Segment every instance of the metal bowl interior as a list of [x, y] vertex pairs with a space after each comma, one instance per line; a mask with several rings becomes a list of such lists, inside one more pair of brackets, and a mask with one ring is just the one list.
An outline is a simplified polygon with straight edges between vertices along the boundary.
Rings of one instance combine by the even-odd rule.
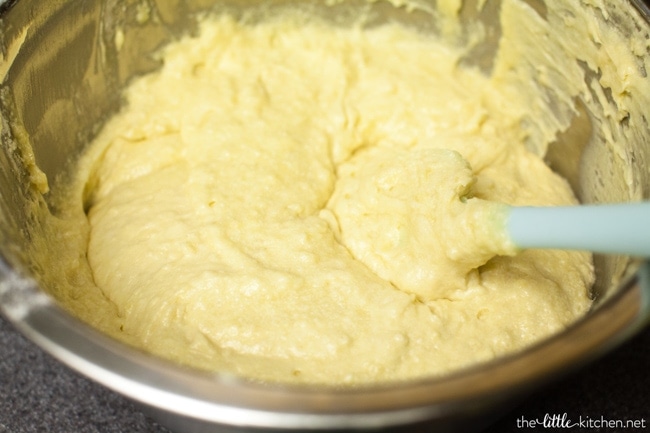
[[[1, 252], [0, 311], [34, 342], [76, 370], [148, 407], [165, 424], [180, 431], [209, 431], [214, 428], [342, 429], [364, 428], [434, 426], [443, 431], [477, 428], [497, 415], [500, 408], [545, 381], [576, 368], [612, 348], [647, 324], [650, 313], [650, 264], [627, 257], [595, 256], [597, 275], [594, 309], [569, 329], [522, 352], [443, 377], [396, 384], [343, 389], [255, 384], [240, 378], [189, 370], [153, 357], [104, 336], [65, 312], [39, 281], [44, 268], [26, 252], [39, 245], [39, 221], [34, 210], [50, 205], [35, 180], [41, 171], [50, 179], [60, 178], [110, 115], [121, 107], [120, 92], [133, 77], [156, 69], [160, 64], [149, 54], [182, 34], [195, 32], [200, 14], [215, 7], [212, 0], [180, 2], [151, 1], [89, 2], [10, 0], [0, 4], [0, 142], [0, 222]], [[581, 200], [586, 203], [650, 200], [650, 174], [645, 167], [650, 160], [650, 126], [643, 112], [630, 112], [626, 119], [605, 119], [602, 109], [586, 98], [576, 99], [572, 121], [550, 146], [546, 156], [550, 166], [568, 179]], [[428, 12], [436, 2], [416, 2], [428, 6], [412, 11], [384, 2], [349, 1], [327, 6], [317, 1], [299, 3], [311, 13], [324, 15], [340, 26], [357, 18], [360, 8], [369, 13], [368, 26], [394, 19], [433, 33], [439, 30], [434, 14]], [[465, 27], [483, 25], [485, 37], [462, 61], [489, 73], [501, 35], [498, 18], [500, 2], [496, 1], [477, 9], [468, 1], [459, 14]], [[607, 3], [607, 23], [623, 37], [646, 42], [650, 31], [650, 9], [640, 1]], [[294, 2], [280, 0], [239, 2], [232, 0], [219, 3], [218, 8], [238, 14], [243, 10], [259, 10], [261, 15], [272, 8], [295, 7]], [[604, 122], [612, 122], [614, 130], [633, 130], [621, 147], [622, 157], [614, 155], [600, 131]], [[525, 2], [542, 15], [554, 13], [558, 2], [531, 0]], [[650, 46], [639, 41], [639, 74], [650, 68]], [[629, 96], [641, 107], [648, 106], [650, 95], [643, 92]], [[585, 64], [585, 79], [597, 78], [599, 71]], [[460, 33], [454, 42], [463, 43], [464, 33]]]

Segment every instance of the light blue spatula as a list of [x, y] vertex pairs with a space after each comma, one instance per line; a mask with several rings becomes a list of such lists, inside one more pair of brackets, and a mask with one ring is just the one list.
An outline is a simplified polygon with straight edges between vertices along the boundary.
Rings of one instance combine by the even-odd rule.
[[650, 257], [650, 202], [639, 203], [571, 206], [565, 207], [526, 207], [506, 206], [504, 214], [506, 231], [511, 241], [520, 249], [537, 248], [575, 250], [583, 250], [597, 253], [622, 254], [640, 257]]

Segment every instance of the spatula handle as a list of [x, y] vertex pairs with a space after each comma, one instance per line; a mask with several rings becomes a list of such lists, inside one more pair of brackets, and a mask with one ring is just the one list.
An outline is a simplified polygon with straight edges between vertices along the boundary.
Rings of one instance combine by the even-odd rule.
[[641, 257], [650, 257], [650, 202], [592, 205], [586, 205], [563, 207], [511, 207], [506, 228], [512, 240], [520, 249], [535, 248], [581, 250], [611, 254], [622, 254]]

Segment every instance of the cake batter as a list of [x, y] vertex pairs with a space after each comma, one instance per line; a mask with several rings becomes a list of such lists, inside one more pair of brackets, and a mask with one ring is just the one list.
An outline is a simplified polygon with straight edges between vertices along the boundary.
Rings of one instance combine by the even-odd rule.
[[204, 20], [198, 37], [188, 37], [165, 48], [163, 69], [139, 79], [126, 91], [127, 107], [108, 124], [83, 159], [79, 170], [89, 227], [88, 258], [94, 281], [112, 307], [92, 314], [113, 316], [118, 326], [104, 330], [163, 357], [198, 368], [230, 373], [261, 381], [354, 384], [438, 375], [512, 352], [559, 331], [585, 313], [591, 303], [587, 294], [594, 277], [589, 253], [533, 250], [495, 257], [473, 234], [484, 229], [480, 216], [494, 201], [517, 205], [564, 205], [577, 203], [568, 185], [525, 146], [526, 139], [500, 88], [476, 70], [459, 66], [459, 53], [436, 39], [391, 23], [370, 29], [333, 27], [316, 20], [305, 22], [286, 16], [251, 25], [223, 16]]

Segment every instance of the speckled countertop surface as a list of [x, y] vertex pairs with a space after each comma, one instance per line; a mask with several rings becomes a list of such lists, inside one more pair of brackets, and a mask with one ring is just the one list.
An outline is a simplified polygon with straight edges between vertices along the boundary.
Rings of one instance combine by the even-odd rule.
[[[19, 334], [5, 319], [0, 316], [0, 433], [50, 432], [55, 433], [169, 433], [166, 429], [142, 413], [128, 400], [113, 392], [82, 377], [53, 359]], [[528, 398], [488, 429], [486, 433], [502, 433], [528, 431], [559, 431], [614, 432], [622, 430], [606, 427], [594, 427], [563, 429], [554, 429], [537, 426], [532, 429], [530, 420], [543, 420], [546, 415], [565, 415], [574, 423], [581, 418], [601, 421], [634, 420], [646, 427], [638, 429], [625, 429], [625, 431], [650, 431], [650, 327], [635, 337], [611, 353], [557, 383], [552, 384]]]

